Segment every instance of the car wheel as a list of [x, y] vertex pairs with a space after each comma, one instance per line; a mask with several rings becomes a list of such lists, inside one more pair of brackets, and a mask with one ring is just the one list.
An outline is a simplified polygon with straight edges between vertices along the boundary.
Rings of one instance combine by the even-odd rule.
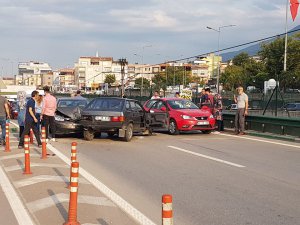
[[169, 132], [171, 135], [175, 135], [179, 134], [179, 129], [178, 131], [177, 125], [175, 120], [171, 119], [169, 125]]
[[202, 133], [205, 134], [210, 134], [211, 132], [211, 130], [203, 130]]
[[90, 141], [94, 139], [94, 132], [92, 130], [88, 129], [89, 130], [84, 130], [83, 135], [84, 135], [84, 139], [88, 141]]
[[129, 125], [128, 123], [128, 125], [125, 132], [125, 137], [123, 139], [124, 141], [129, 142], [130, 142], [133, 136], [133, 126], [131, 122]]

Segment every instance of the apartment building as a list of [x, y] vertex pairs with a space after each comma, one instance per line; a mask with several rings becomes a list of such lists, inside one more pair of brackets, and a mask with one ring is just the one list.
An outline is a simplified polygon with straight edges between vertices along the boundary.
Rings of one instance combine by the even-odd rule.
[[[117, 86], [121, 84], [122, 77], [121, 72], [121, 65], [120, 61], [114, 61], [112, 57], [80, 57], [78, 61], [75, 64], [74, 69], [75, 79], [75, 83], [79, 89], [92, 90], [99, 89], [104, 86], [106, 76], [109, 74], [114, 74], [116, 78], [116, 82], [113, 85]], [[125, 73], [124, 79], [127, 80], [128, 67], [126, 64], [124, 69]]]
[[[18, 76], [16, 76], [16, 84], [20, 85], [35, 86], [39, 86], [52, 85], [53, 79], [52, 69], [51, 68], [48, 63], [31, 61], [29, 62], [22, 62], [18, 64]], [[21, 79], [21, 84], [19, 81], [20, 77]]]
[[210, 76], [209, 75], [209, 65], [204, 64], [201, 64], [197, 65], [192, 65], [191, 68], [192, 72], [192, 76], [200, 77], [202, 81], [203, 80], [206, 84], [208, 81]]
[[208, 67], [208, 79], [213, 79], [217, 78], [218, 71], [217, 73], [218, 68], [218, 64], [222, 62], [222, 57], [220, 56], [216, 56], [215, 54], [211, 53], [205, 57], [201, 57], [195, 61], [194, 62], [195, 65], [207, 65]]

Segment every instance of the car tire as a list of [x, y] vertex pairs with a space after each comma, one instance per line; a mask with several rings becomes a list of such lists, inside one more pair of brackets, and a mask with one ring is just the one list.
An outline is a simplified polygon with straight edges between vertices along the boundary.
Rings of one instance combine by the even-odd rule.
[[92, 130], [88, 129], [89, 130], [84, 130], [83, 135], [84, 135], [84, 139], [88, 141], [90, 141], [94, 139], [94, 132]]
[[125, 137], [123, 137], [123, 141], [130, 142], [133, 136], [133, 124], [131, 123], [129, 123], [127, 127], [126, 126]]
[[202, 133], [205, 134], [209, 134], [213, 131], [209, 130], [203, 130]]
[[168, 130], [171, 135], [178, 135], [179, 133], [179, 131], [177, 127], [176, 121], [173, 119], [171, 119], [169, 124], [169, 128]]

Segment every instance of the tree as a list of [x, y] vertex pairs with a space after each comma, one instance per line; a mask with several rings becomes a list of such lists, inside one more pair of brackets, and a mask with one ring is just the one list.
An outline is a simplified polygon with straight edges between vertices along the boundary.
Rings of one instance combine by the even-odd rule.
[[116, 81], [116, 79], [115, 74], [107, 74], [105, 78], [105, 81], [104, 82], [109, 84], [110, 85]]
[[232, 63], [237, 66], [242, 66], [244, 65], [250, 61], [250, 57], [248, 53], [244, 52], [243, 52], [239, 54], [232, 59]]
[[262, 45], [262, 49], [259, 53], [265, 65], [265, 71], [268, 75], [268, 79], [269, 78], [277, 79], [277, 75], [281, 87], [285, 88], [284, 89], [293, 87], [299, 87], [300, 85], [299, 68], [300, 70], [300, 34], [298, 33], [288, 38], [287, 59], [287, 71], [285, 72], [283, 71], [284, 67], [284, 54], [285, 38], [278, 38], [270, 43], [266, 43]]
[[225, 90], [233, 90], [239, 86], [245, 86], [245, 77], [244, 70], [241, 66], [231, 65], [226, 68], [225, 71], [220, 78], [220, 83], [223, 83], [223, 86]]
[[148, 79], [144, 78], [138, 78], [136, 79], [135, 80], [135, 87], [140, 88], [141, 88], [142, 84], [142, 79], [143, 79], [143, 89], [148, 89], [150, 86], [150, 81]]

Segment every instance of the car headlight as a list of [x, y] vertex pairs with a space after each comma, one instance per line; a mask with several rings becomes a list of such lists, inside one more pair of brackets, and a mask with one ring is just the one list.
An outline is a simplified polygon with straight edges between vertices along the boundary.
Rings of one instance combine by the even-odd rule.
[[58, 121], [62, 122], [66, 119], [64, 117], [57, 115], [55, 115], [55, 120]]
[[208, 117], [211, 119], [215, 118], [214, 117], [212, 114]]
[[186, 115], [182, 115], [182, 118], [185, 119], [193, 119], [193, 117]]

